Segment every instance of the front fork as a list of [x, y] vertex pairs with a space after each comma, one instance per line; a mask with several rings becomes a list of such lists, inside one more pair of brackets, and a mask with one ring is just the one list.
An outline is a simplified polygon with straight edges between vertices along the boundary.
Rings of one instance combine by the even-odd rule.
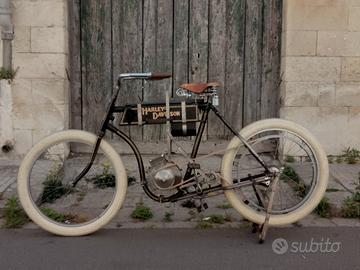
[[110, 121], [114, 120], [113, 114], [114, 108], [121, 85], [121, 81], [119, 80], [115, 91], [112, 97], [110, 106], [109, 107], [105, 114], [102, 122], [100, 131], [98, 135], [96, 143], [92, 153], [91, 159], [87, 165], [82, 171], [75, 179], [72, 184], [74, 188], [80, 180], [86, 175], [92, 166], [93, 164], [99, 149], [101, 142], [104, 137]]
[[75, 179], [72, 184], [73, 187], [75, 187], [80, 180], [86, 175], [92, 166], [98, 152], [101, 142], [102, 138], [104, 137], [105, 133], [102, 133], [102, 134], [98, 136], [93, 152], [90, 160], [86, 167], [83, 170]]

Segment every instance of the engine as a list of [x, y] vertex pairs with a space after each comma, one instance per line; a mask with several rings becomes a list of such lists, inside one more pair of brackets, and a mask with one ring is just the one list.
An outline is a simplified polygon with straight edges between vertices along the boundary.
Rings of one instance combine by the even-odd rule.
[[150, 161], [150, 167], [148, 173], [149, 173], [147, 179], [149, 183], [154, 188], [159, 191], [171, 191], [172, 187], [174, 187], [181, 183], [182, 179], [182, 174], [181, 170], [177, 164], [169, 159], [165, 154], [161, 156], [156, 158]]

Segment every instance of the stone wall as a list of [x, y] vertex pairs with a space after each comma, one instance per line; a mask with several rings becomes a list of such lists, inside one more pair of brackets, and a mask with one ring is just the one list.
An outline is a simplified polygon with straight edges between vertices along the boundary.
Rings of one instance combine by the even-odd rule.
[[282, 65], [283, 75], [281, 117], [295, 121], [307, 127], [322, 143], [328, 154], [338, 154], [348, 146], [360, 149], [360, 0], [285, 0], [284, 5], [283, 45]]
[[27, 152], [32, 145], [48, 134], [67, 128], [68, 118], [68, 83], [66, 74], [67, 64], [67, 11], [66, 0], [12, 0], [13, 10], [13, 22], [15, 26], [15, 38], [13, 44], [13, 66], [19, 70], [12, 85], [13, 99], [13, 119], [15, 146], [15, 155], [22, 155]]

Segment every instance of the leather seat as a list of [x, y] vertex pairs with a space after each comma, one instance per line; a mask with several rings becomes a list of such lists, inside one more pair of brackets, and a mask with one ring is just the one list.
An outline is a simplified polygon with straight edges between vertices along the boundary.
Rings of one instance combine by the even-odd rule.
[[200, 94], [206, 91], [207, 89], [212, 88], [219, 87], [220, 85], [219, 83], [215, 82], [212, 82], [208, 83], [202, 83], [198, 84], [194, 83], [190, 84], [183, 84], [179, 86], [184, 89], [194, 93], [196, 94]]

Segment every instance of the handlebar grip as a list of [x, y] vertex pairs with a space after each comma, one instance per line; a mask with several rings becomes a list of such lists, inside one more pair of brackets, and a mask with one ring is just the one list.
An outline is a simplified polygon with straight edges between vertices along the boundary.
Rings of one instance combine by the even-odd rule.
[[172, 77], [172, 74], [170, 73], [152, 73], [151, 76], [148, 77], [148, 80], [160, 80], [170, 78]]

